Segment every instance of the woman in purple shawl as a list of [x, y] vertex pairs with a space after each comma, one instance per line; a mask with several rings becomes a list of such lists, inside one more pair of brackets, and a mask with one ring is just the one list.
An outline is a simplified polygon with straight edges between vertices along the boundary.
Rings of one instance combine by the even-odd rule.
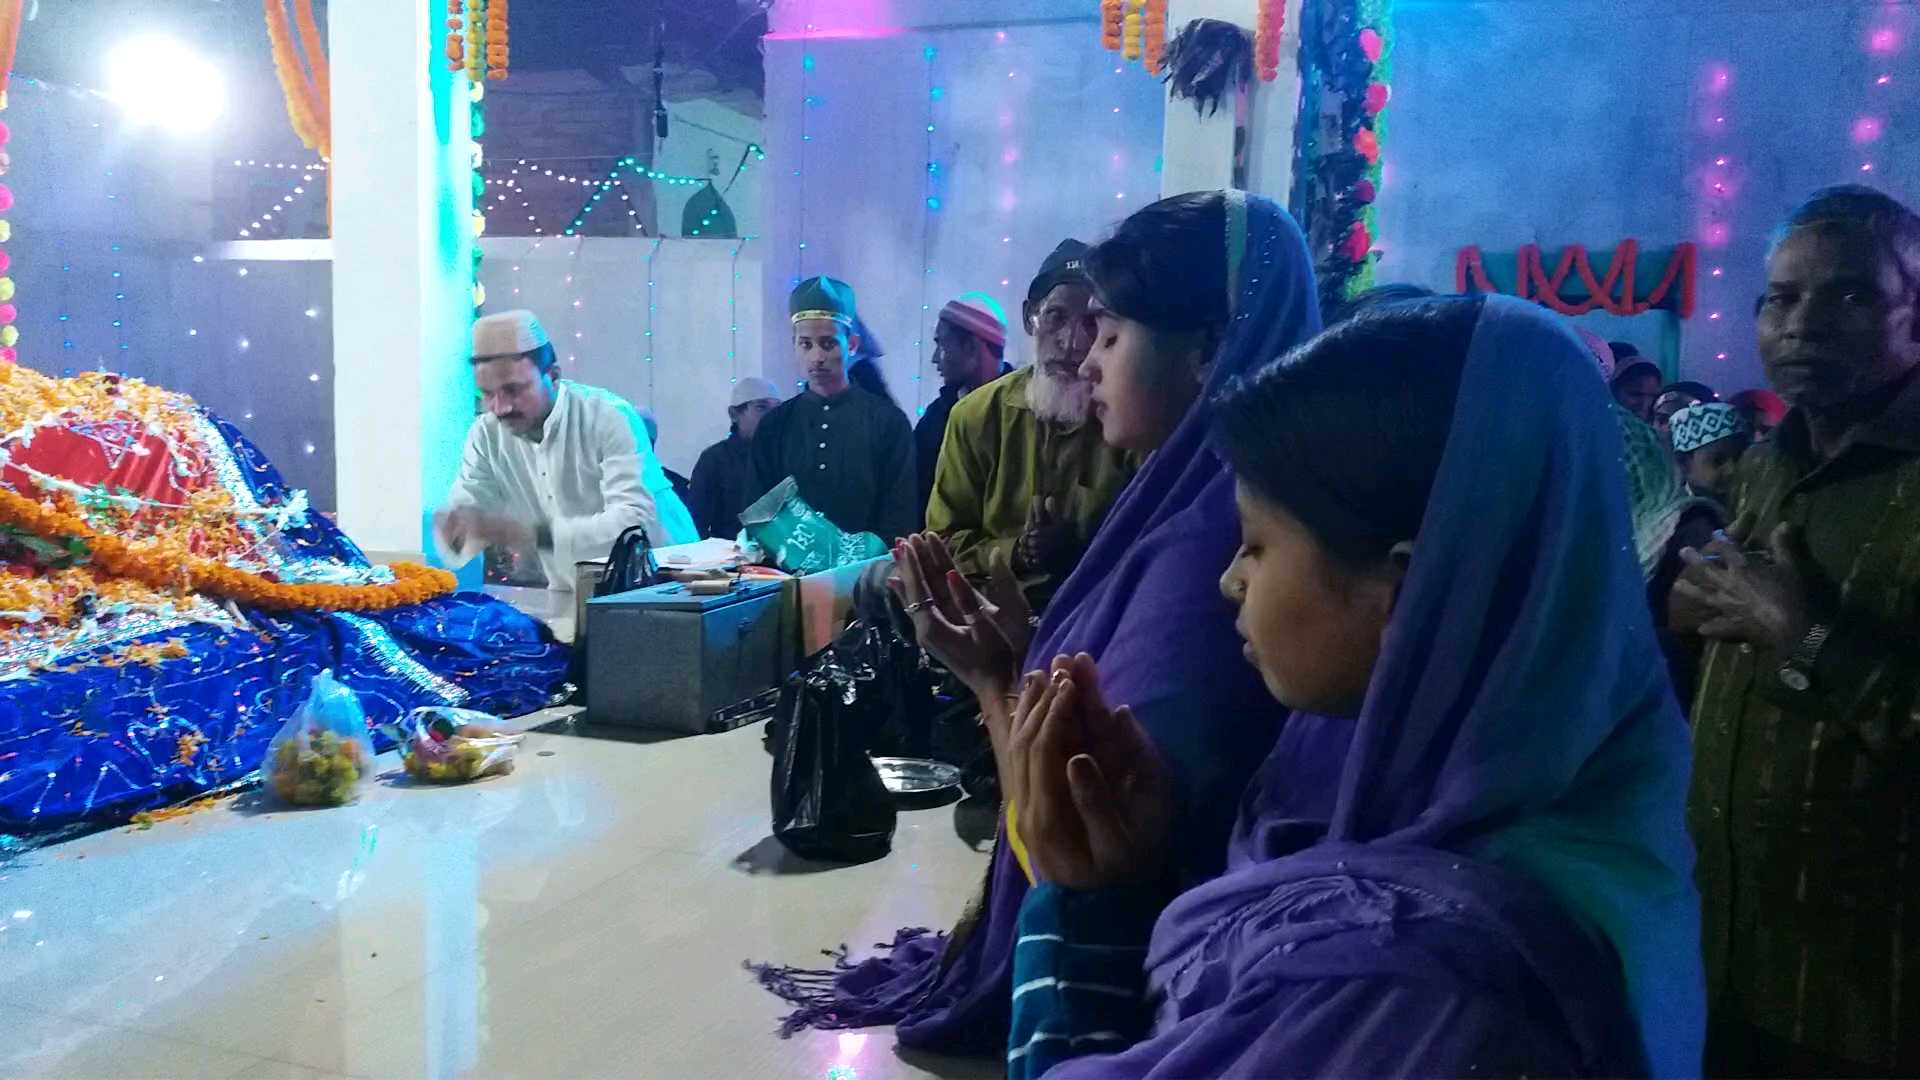
[[[1301, 711], [1246, 795], [1225, 874], [1164, 904], [1165, 878], [1157, 758], [1100, 668], [1062, 657], [1052, 677], [1028, 676], [1013, 714], [1003, 780], [1038, 887], [1025, 900], [1016, 951], [1012, 1077], [1698, 1075], [1705, 1017], [1691, 848], [1682, 818], [1689, 765], [1687, 734], [1660, 661], [1629, 531], [1619, 435], [1601, 381], [1574, 335], [1538, 307], [1494, 297], [1441, 299], [1365, 315], [1228, 387], [1215, 401], [1220, 443], [1238, 477], [1243, 546], [1219, 586], [1238, 603], [1246, 654], [1276, 698]], [[1351, 740], [1335, 787], [1302, 766], [1341, 727]]]
[[[1029, 649], [983, 663], [943, 652], [922, 604], [915, 615], [921, 641], [970, 682], [983, 703], [1004, 705], [1016, 676], [1063, 652], [1092, 654], [1110, 688], [1130, 702], [1168, 764], [1180, 807], [1181, 848], [1174, 858], [1197, 881], [1220, 872], [1237, 797], [1273, 742], [1285, 716], [1239, 657], [1230, 609], [1212, 588], [1239, 543], [1231, 479], [1209, 440], [1206, 396], [1229, 378], [1306, 340], [1320, 328], [1312, 265], [1298, 227], [1276, 203], [1239, 192], [1211, 192], [1164, 199], [1131, 216], [1087, 258], [1100, 320], [1083, 375], [1095, 383], [1094, 399], [1107, 441], [1151, 454], [1107, 516], [1080, 563], [1050, 603]], [[894, 1025], [901, 1045], [951, 1053], [999, 1053], [1007, 1038], [1014, 931], [1028, 882], [1004, 843], [997, 843], [983, 895], [951, 936], [905, 930], [891, 952], [830, 973], [759, 967], [762, 983], [799, 1006], [784, 1028]], [[919, 539], [902, 557], [903, 568], [928, 546]], [[1024, 618], [1009, 619], [1017, 650]], [[925, 594], [917, 577], [908, 607]]]

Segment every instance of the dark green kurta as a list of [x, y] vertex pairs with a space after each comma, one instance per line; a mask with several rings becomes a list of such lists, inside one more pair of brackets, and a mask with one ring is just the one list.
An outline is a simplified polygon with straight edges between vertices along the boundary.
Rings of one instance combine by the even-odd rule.
[[1836, 591], [1840, 610], [1806, 692], [1786, 690], [1778, 675], [1782, 660], [1769, 649], [1717, 642], [1706, 651], [1693, 721], [1696, 762], [1690, 814], [1698, 841], [1710, 996], [1717, 1021], [1748, 1025], [1805, 1050], [1892, 1073], [1920, 1073], [1920, 872], [1914, 833], [1920, 821], [1920, 507], [1920, 377], [1910, 378], [1883, 413], [1828, 462], [1815, 463], [1804, 415], [1791, 413], [1771, 442], [1756, 446], [1743, 465], [1734, 511], [1758, 515], [1752, 543], [1761, 544], [1781, 521], [1801, 527], [1825, 585]]
[[916, 499], [913, 433], [903, 412], [891, 402], [858, 388], [851, 387], [829, 400], [809, 391], [783, 404], [763, 419], [753, 442], [755, 469], [761, 494], [789, 476], [796, 479], [801, 497], [844, 531], [875, 533], [887, 542], [919, 530], [921, 513]]

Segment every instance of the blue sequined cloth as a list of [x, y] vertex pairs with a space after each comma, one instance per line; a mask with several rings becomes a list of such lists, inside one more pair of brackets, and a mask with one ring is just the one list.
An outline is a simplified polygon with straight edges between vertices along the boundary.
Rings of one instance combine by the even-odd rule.
[[[418, 705], [455, 705], [511, 717], [547, 706], [563, 694], [570, 652], [538, 622], [501, 601], [472, 592], [383, 612], [269, 612], [243, 608], [229, 625], [210, 623], [184, 606], [179, 617], [143, 615], [97, 637], [85, 653], [59, 657], [58, 667], [0, 681], [0, 848], [59, 835], [75, 826], [108, 824], [243, 780], [258, 769], [278, 725], [305, 701], [313, 676], [326, 669], [358, 693], [371, 725], [389, 722]], [[228, 448], [236, 475], [222, 478], [227, 485], [241, 485], [263, 505], [281, 504], [289, 495], [273, 465], [231, 425], [209, 417], [208, 432]], [[349, 570], [369, 567], [365, 556], [337, 527], [317, 514], [283, 533], [293, 558], [328, 563]], [[110, 667], [99, 662], [130, 645], [181, 642], [185, 656]]]

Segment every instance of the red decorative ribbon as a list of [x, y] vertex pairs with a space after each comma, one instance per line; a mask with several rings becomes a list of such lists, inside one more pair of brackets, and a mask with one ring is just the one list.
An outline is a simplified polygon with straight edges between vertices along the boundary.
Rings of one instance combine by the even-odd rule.
[[[1513, 295], [1535, 301], [1563, 315], [1574, 316], [1601, 309], [1615, 315], [1637, 315], [1662, 305], [1677, 287], [1679, 291], [1673, 307], [1681, 318], [1690, 318], [1695, 309], [1696, 245], [1689, 241], [1676, 245], [1657, 284], [1643, 295], [1636, 288], [1634, 268], [1639, 252], [1639, 243], [1629, 237], [1616, 248], [1604, 275], [1597, 279], [1585, 245], [1573, 244], [1561, 250], [1549, 274], [1539, 245], [1531, 244], [1519, 248]], [[1500, 292], [1486, 273], [1479, 246], [1461, 247], [1456, 258], [1456, 291]], [[1561, 297], [1561, 290], [1570, 274], [1576, 274], [1588, 296], [1574, 302]]]

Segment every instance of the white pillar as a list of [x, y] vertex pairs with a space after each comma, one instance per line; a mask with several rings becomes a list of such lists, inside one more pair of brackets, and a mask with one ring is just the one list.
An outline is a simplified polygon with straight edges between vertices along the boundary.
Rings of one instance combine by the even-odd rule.
[[[1287, 0], [1277, 80], [1270, 83], [1254, 80], [1250, 99], [1247, 190], [1271, 197], [1284, 206], [1288, 201], [1300, 85], [1298, 69], [1299, 26], [1302, 0]], [[1237, 113], [1232, 96], [1223, 101], [1218, 112], [1206, 117], [1197, 115], [1192, 102], [1168, 96], [1163, 134], [1162, 196], [1232, 186]], [[1173, 35], [1195, 18], [1212, 18], [1233, 22], [1251, 31], [1257, 22], [1258, 0], [1169, 0], [1168, 33]]]
[[475, 406], [468, 363], [471, 318], [471, 192], [468, 82], [464, 75], [449, 72], [443, 59], [444, 20], [438, 0], [333, 0], [329, 12], [332, 113], [333, 285], [335, 445], [340, 525], [371, 552], [413, 554], [429, 551], [428, 515], [451, 485]]

